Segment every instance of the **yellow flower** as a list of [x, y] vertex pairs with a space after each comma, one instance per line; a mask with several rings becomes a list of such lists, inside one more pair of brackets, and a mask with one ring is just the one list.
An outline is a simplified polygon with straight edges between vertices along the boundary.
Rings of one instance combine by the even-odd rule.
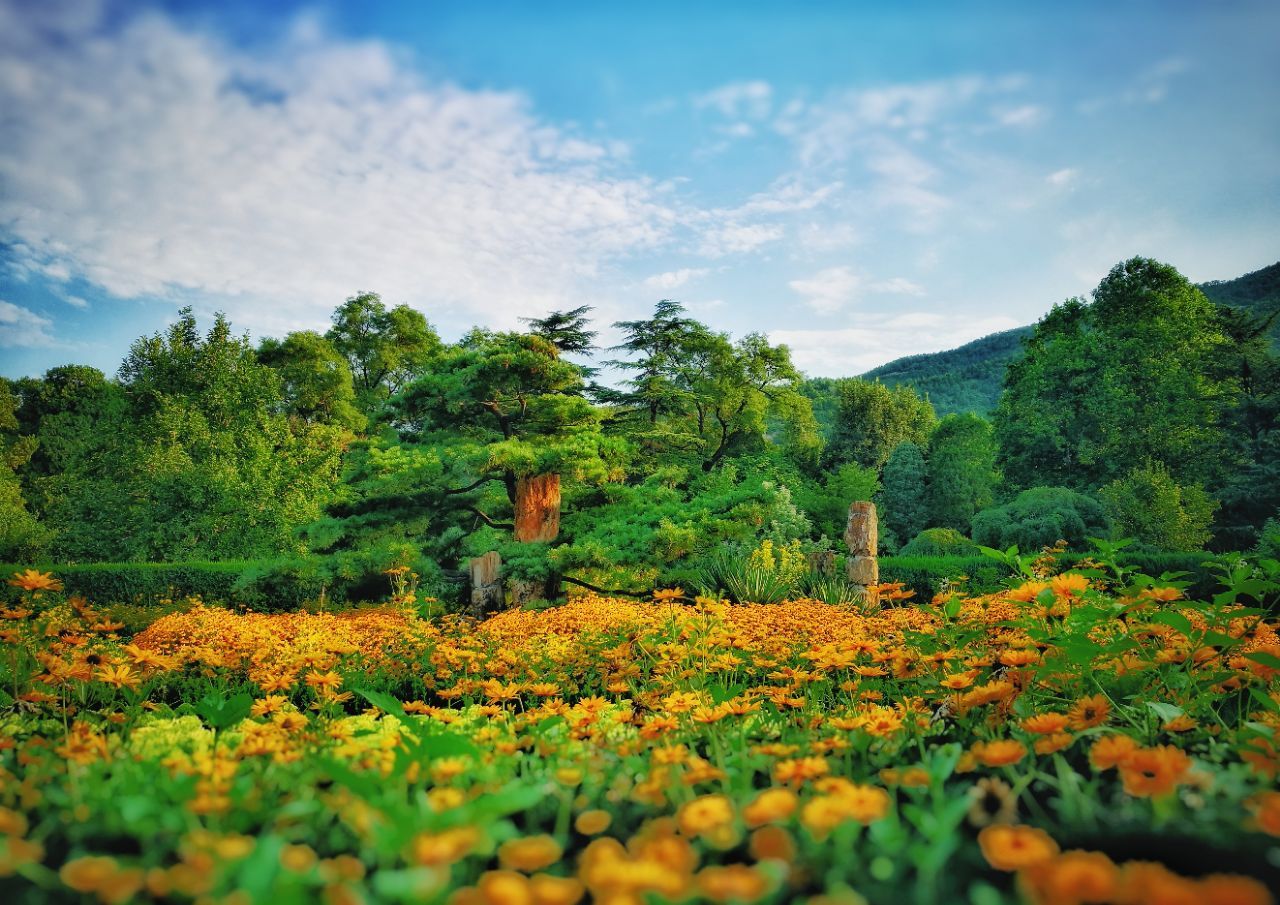
[[732, 824], [734, 817], [734, 811], [729, 799], [722, 795], [714, 794], [697, 798], [681, 806], [676, 816], [677, 822], [682, 833], [689, 836], [698, 836], [711, 833]]
[[21, 572], [14, 572], [13, 577], [8, 580], [8, 584], [29, 592], [52, 591], [59, 591], [63, 589], [63, 583], [50, 573], [42, 573], [32, 568]]
[[576, 831], [581, 834], [590, 836], [599, 834], [607, 830], [613, 819], [611, 814], [604, 810], [595, 809], [582, 812], [575, 820], [574, 826]]
[[765, 824], [779, 822], [787, 819], [797, 810], [799, 803], [795, 793], [785, 788], [770, 788], [759, 793], [752, 802], [744, 807], [743, 816], [748, 826], [755, 827]]

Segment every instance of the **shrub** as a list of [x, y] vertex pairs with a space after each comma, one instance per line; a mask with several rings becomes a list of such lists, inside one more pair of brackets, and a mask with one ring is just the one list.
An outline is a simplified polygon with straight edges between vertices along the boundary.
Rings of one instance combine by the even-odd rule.
[[976, 544], [1002, 549], [1017, 545], [1023, 551], [1035, 550], [1052, 545], [1059, 540], [1065, 540], [1072, 549], [1084, 549], [1088, 537], [1108, 537], [1111, 533], [1111, 523], [1101, 503], [1094, 498], [1063, 487], [1035, 487], [1020, 493], [1011, 503], [983, 510], [974, 517], [971, 535]]
[[1210, 525], [1218, 505], [1199, 484], [1178, 485], [1163, 464], [1147, 463], [1132, 470], [1125, 476], [1106, 485], [1098, 492], [1120, 536], [1134, 538], [1145, 546], [1162, 551], [1182, 551], [1202, 549], [1211, 537]]
[[949, 528], [931, 528], [920, 532], [908, 543], [901, 548], [900, 555], [906, 557], [971, 556], [980, 555], [978, 545], [957, 530]]

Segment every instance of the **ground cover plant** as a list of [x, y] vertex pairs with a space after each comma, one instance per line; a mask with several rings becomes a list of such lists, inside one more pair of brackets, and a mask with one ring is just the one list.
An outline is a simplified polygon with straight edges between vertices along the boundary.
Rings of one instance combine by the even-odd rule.
[[582, 901], [843, 902], [1268, 902], [1280, 876], [1274, 854], [1280, 830], [1280, 636], [1257, 601], [1277, 588], [1240, 561], [1212, 600], [1185, 599], [1179, 582], [1129, 574], [1106, 563], [1023, 579], [992, 595], [941, 594], [921, 605], [886, 587], [884, 610], [806, 600], [738, 605], [663, 590], [644, 602], [585, 595], [556, 608], [506, 611], [481, 623], [452, 616], [423, 619], [408, 589], [386, 606], [335, 613], [239, 614], [205, 605], [163, 616], [132, 637], [43, 572], [14, 575], [22, 599], [4, 611], [6, 713], [0, 737], [0, 867], [5, 902], [79, 901], [568, 903]]

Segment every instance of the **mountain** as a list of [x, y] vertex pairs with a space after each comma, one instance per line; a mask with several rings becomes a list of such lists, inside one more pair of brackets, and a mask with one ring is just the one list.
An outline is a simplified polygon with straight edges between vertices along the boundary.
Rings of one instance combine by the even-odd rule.
[[929, 398], [940, 416], [951, 413], [971, 411], [985, 413], [993, 409], [999, 396], [1006, 365], [1022, 355], [1023, 339], [1031, 335], [1035, 327], [1027, 326], [989, 335], [951, 350], [900, 358], [865, 373], [862, 377], [868, 380], [878, 380], [888, 385], [910, 384], [920, 394]]
[[1199, 284], [1200, 288], [1210, 300], [1220, 305], [1250, 309], [1255, 315], [1264, 319], [1274, 318], [1269, 329], [1273, 342], [1273, 346], [1280, 347], [1280, 261], [1265, 268], [1228, 281], [1215, 281]]
[[[900, 358], [865, 373], [863, 379], [880, 381], [888, 385], [908, 384], [930, 399], [939, 415], [969, 411], [985, 414], [993, 409], [1000, 395], [1004, 372], [1008, 364], [1022, 355], [1022, 341], [1034, 332], [1034, 324], [990, 335], [951, 350]], [[1274, 318], [1269, 329], [1275, 346], [1280, 349], [1280, 261], [1267, 267], [1234, 279], [1202, 283], [1198, 286], [1210, 300], [1220, 305], [1249, 309], [1262, 318]], [[834, 418], [836, 405], [834, 379], [822, 378], [807, 380], [804, 391], [811, 399], [820, 425], [827, 428]]]

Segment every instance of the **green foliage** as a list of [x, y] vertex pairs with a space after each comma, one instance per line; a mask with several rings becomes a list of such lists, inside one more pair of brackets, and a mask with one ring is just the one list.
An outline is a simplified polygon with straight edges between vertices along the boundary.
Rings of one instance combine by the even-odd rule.
[[717, 599], [722, 593], [735, 603], [743, 604], [752, 603], [770, 604], [779, 603], [794, 596], [799, 587], [791, 576], [754, 561], [742, 548], [719, 548], [703, 558], [698, 574], [699, 590]]
[[957, 530], [950, 528], [931, 528], [922, 531], [901, 548], [899, 555], [905, 557], [976, 556], [978, 552], [978, 545]]
[[823, 460], [833, 466], [850, 461], [875, 469], [883, 468], [894, 449], [904, 442], [910, 441], [920, 447], [925, 447], [936, 422], [936, 416], [930, 403], [923, 400], [909, 387], [891, 387], [854, 378], [837, 381], [837, 406], [836, 419]]
[[1133, 469], [1126, 475], [1104, 486], [1098, 493], [1119, 535], [1134, 538], [1144, 545], [1161, 551], [1182, 551], [1202, 549], [1210, 538], [1210, 526], [1217, 503], [1208, 496], [1199, 484], [1179, 485], [1163, 465], [1147, 463]]
[[439, 336], [421, 313], [403, 304], [388, 310], [377, 293], [361, 292], [347, 299], [333, 314], [331, 327], [325, 336], [335, 350], [347, 360], [359, 408], [370, 417], [378, 415], [384, 403], [425, 370], [427, 363], [441, 348]]
[[927, 467], [920, 446], [910, 441], [905, 441], [894, 449], [883, 469], [882, 488], [877, 499], [880, 521], [885, 529], [889, 545], [917, 535], [928, 523], [928, 508], [926, 494]]
[[909, 386], [932, 404], [939, 415], [966, 413], [986, 414], [995, 408], [1001, 392], [1005, 371], [1009, 363], [1023, 355], [1023, 340], [1031, 334], [1032, 327], [1020, 327], [978, 339], [954, 349], [936, 353], [915, 355], [897, 359], [867, 372], [861, 379], [878, 381], [890, 387]]
[[7, 381], [0, 380], [0, 558], [30, 560], [40, 556], [50, 540], [50, 533], [28, 509], [18, 472], [31, 458], [38, 446], [34, 437], [17, 435], [19, 424], [16, 414], [18, 400], [10, 390]]
[[1022, 492], [1013, 500], [1005, 505], [989, 508], [977, 514], [973, 520], [971, 536], [980, 545], [1002, 549], [1012, 546], [1025, 550], [1036, 550], [1064, 539], [1072, 549], [1082, 549], [1089, 537], [1108, 537], [1111, 533], [1111, 524], [1101, 503], [1093, 498], [1064, 487], [1036, 487]]
[[342, 426], [352, 431], [364, 430], [367, 420], [356, 406], [356, 396], [349, 363], [327, 338], [310, 331], [289, 333], [283, 341], [267, 338], [260, 343], [257, 356], [261, 362], [275, 369], [280, 377], [285, 411], [307, 420]]
[[316, 517], [332, 489], [348, 433], [339, 427], [285, 416], [279, 376], [258, 361], [246, 338], [235, 336], [221, 315], [202, 337], [188, 308], [166, 332], [137, 340], [120, 370], [120, 386], [106, 384], [98, 372], [81, 368], [54, 369], [43, 381], [24, 381], [22, 413], [49, 445], [35, 466], [32, 495], [47, 525], [58, 532], [50, 551], [55, 557], [75, 561], [238, 559], [301, 553], [293, 527]]
[[645, 589], [657, 586], [691, 586], [697, 581], [700, 558], [728, 542], [750, 550], [766, 539], [779, 546], [810, 536], [813, 526], [793, 502], [788, 489], [767, 474], [767, 461], [757, 461], [756, 468], [729, 463], [709, 474], [672, 467], [658, 471], [637, 485], [608, 483], [592, 491], [592, 498], [576, 501], [562, 522], [563, 544], [549, 553], [556, 570], [613, 588]]
[[1117, 265], [1094, 291], [1092, 306], [1073, 299], [1055, 307], [1037, 326], [1023, 359], [1010, 365], [995, 419], [1001, 469], [1015, 488], [1048, 482], [1083, 490], [1095, 489], [1148, 460], [1165, 464], [1177, 480], [1220, 480], [1230, 462], [1221, 424], [1237, 396], [1236, 376], [1223, 370], [1231, 344], [1214, 305], [1171, 266], [1136, 257]]
[[880, 481], [875, 470], [850, 462], [825, 473], [821, 482], [797, 474], [787, 480], [788, 486], [792, 487], [796, 503], [810, 518], [818, 534], [834, 540], [842, 537], [847, 523], [850, 502], [872, 500], [880, 490]]
[[928, 504], [930, 525], [967, 532], [976, 513], [992, 504], [998, 476], [995, 465], [996, 447], [992, 427], [985, 419], [969, 414], [947, 416], [941, 420], [930, 437], [928, 456]]
[[596, 389], [597, 398], [614, 407], [611, 430], [626, 433], [649, 459], [694, 464], [709, 472], [729, 456], [760, 453], [773, 442], [768, 435], [775, 428], [799, 460], [814, 462], [821, 443], [808, 399], [799, 391], [801, 376], [792, 363], [786, 346], [772, 346], [762, 334], [749, 334], [736, 342], [685, 316], [683, 306], [666, 299], [658, 304], [651, 319], [615, 323], [625, 339], [616, 349], [633, 357], [608, 363], [631, 375], [624, 382], [625, 390]]

